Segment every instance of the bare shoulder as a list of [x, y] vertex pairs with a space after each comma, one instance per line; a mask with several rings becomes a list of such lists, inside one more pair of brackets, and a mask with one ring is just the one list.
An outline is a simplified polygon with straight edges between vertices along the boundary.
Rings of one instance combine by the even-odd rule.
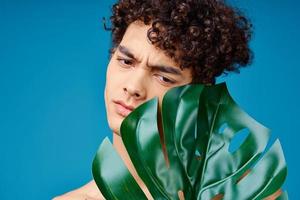
[[85, 185], [75, 190], [69, 192], [60, 196], [55, 197], [53, 200], [105, 200], [105, 199], [100, 192], [94, 180], [91, 181]]

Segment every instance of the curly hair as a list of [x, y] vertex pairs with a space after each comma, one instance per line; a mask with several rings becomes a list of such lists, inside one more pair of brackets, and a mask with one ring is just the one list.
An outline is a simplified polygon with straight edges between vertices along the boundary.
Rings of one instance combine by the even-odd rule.
[[110, 17], [112, 25], [112, 37], [113, 49], [119, 45], [128, 26], [135, 21], [142, 21], [144, 24], [153, 26], [148, 31], [148, 38], [154, 46], [164, 51], [170, 57], [179, 64], [181, 69], [186, 68], [192, 68], [193, 83], [214, 84], [217, 77], [224, 73], [235, 72], [239, 72], [239, 68], [249, 65], [253, 57], [252, 52], [249, 47], [252, 31], [252, 25], [248, 19], [237, 9], [228, 5], [222, 0], [119, 0], [113, 7], [113, 15]]

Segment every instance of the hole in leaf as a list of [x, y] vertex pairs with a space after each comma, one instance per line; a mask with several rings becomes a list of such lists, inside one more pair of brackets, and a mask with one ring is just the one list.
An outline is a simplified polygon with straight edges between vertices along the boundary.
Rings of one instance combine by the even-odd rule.
[[178, 193], [179, 200], [185, 200], [183, 191], [181, 190], [179, 190]]
[[199, 160], [201, 159], [201, 154], [198, 150], [197, 148], [195, 151], [195, 153], [196, 159]]
[[162, 122], [163, 124], [162, 120], [162, 116], [161, 109], [160, 110], [158, 103], [157, 105], [157, 125], [159, 133], [161, 145], [162, 145], [162, 149], [163, 153], [166, 163], [166, 164], [169, 169], [169, 160], [167, 152], [166, 145], [164, 139], [164, 132]]
[[228, 125], [227, 123], [223, 123], [219, 129], [218, 133], [221, 134], [223, 134], [225, 129], [229, 126]]
[[265, 200], [269, 200], [280, 199], [282, 198], [279, 198], [282, 193], [282, 189], [278, 189], [276, 192], [265, 198], [263, 199]]
[[225, 194], [219, 194], [215, 196], [210, 200], [219, 200], [223, 199], [224, 195]]
[[245, 141], [249, 134], [249, 130], [248, 128], [244, 128], [237, 132], [231, 140], [229, 147], [229, 152], [233, 153], [239, 149], [240, 147]]
[[196, 149], [195, 154], [197, 156], [201, 156], [200, 152]]
[[236, 181], [236, 185], [237, 184], [245, 177], [252, 171], [250, 169], [248, 170], [246, 172], [245, 171], [243, 175], [242, 173], [242, 176]]

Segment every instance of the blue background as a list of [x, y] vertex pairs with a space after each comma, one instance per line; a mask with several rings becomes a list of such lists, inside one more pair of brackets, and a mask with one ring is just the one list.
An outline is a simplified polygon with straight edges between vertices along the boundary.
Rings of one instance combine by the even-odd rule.
[[[0, 199], [49, 199], [57, 195], [78, 187], [91, 180], [91, 162], [99, 144], [105, 136], [112, 137], [107, 125], [103, 96], [106, 68], [108, 61], [108, 49], [110, 45], [110, 33], [103, 30], [101, 18], [110, 16], [110, 8], [113, 1], [88, 0], [34, 1], [0, 0], [0, 154]], [[293, 0], [245, 1], [231, 0], [252, 19], [255, 29], [251, 46], [255, 54], [254, 62], [250, 67], [243, 69], [239, 75], [235, 74], [220, 78], [219, 80], [226, 80], [231, 94], [241, 107], [258, 121], [272, 129], [272, 140], [280, 138], [286, 157], [289, 172], [285, 186], [288, 190], [290, 199], [300, 199], [300, 195], [297, 191], [299, 162], [298, 149], [300, 143], [299, 120], [300, 83], [299, 78], [300, 67], [298, 61], [300, 57], [299, 44], [300, 26], [299, 1]]]

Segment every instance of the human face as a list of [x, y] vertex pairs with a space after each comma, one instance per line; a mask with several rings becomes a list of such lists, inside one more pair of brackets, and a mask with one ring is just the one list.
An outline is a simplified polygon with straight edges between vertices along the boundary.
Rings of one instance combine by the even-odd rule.
[[161, 50], [153, 46], [147, 38], [147, 31], [152, 26], [143, 24], [142, 22], [133, 22], [127, 29], [119, 45], [115, 50], [112, 56], [107, 68], [105, 92], [105, 102], [108, 122], [110, 127], [113, 132], [119, 134], [120, 126], [124, 118], [133, 110], [138, 106], [146, 101], [151, 99], [158, 96], [159, 104], [160, 106], [161, 104], [163, 96], [170, 88], [190, 83], [192, 80], [191, 69], [185, 69], [181, 70], [178, 64], [176, 63]]

